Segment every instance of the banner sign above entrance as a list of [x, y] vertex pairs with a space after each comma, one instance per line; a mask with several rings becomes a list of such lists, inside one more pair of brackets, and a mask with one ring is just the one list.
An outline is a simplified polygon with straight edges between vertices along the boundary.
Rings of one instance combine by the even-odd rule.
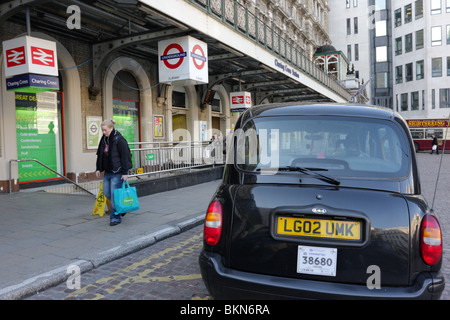
[[176, 38], [161, 41], [158, 43], [159, 71], [159, 83], [171, 83], [174, 85], [191, 85], [204, 84], [208, 83], [208, 67], [207, 44], [190, 36]]
[[3, 50], [5, 73], [6, 77], [9, 77], [28, 73], [35, 74], [39, 74], [49, 76], [58, 76], [58, 68], [56, 46], [55, 42], [28, 36], [24, 36], [8, 40], [3, 42]]
[[230, 95], [230, 111], [233, 112], [242, 112], [251, 107], [251, 93], [249, 92], [231, 92]]
[[13, 77], [6, 80], [7, 90], [12, 91], [30, 93], [36, 93], [54, 90], [59, 90], [59, 77], [52, 77], [33, 74], [25, 74]]

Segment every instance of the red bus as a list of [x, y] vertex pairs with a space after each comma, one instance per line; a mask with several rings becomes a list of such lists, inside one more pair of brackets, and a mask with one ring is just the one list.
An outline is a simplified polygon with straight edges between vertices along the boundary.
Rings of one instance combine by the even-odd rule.
[[409, 126], [416, 150], [416, 152], [421, 151], [431, 151], [432, 147], [432, 136], [433, 134], [437, 137], [438, 141], [438, 149], [443, 151], [444, 145], [444, 134], [446, 137], [446, 141], [445, 146], [446, 150], [450, 150], [450, 133], [447, 129], [449, 125], [449, 119], [410, 119], [406, 120]]

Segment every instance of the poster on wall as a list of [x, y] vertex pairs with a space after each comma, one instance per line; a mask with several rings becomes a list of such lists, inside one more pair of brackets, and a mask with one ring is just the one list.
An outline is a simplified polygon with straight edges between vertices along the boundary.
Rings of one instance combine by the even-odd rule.
[[160, 115], [155, 115], [153, 116], [154, 130], [154, 138], [164, 138], [164, 116]]
[[87, 149], [97, 149], [101, 138], [103, 134], [102, 133], [101, 129], [102, 117], [88, 116], [86, 118], [87, 146]]
[[200, 126], [200, 130], [201, 140], [202, 142], [207, 141], [208, 137], [207, 136], [207, 122], [205, 121], [199, 121]]
[[[57, 93], [47, 92], [43, 93], [16, 93], [16, 123], [18, 160], [35, 159], [61, 174], [62, 166], [62, 141], [60, 129], [60, 122], [58, 106], [58, 100]], [[51, 179], [58, 178], [58, 175], [39, 164], [33, 161], [25, 161], [19, 163], [19, 183]]]

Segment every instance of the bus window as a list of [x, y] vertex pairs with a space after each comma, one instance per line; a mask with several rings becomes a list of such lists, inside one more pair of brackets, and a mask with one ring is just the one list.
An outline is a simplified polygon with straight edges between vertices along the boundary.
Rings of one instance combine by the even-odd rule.
[[422, 129], [410, 129], [411, 134], [413, 139], [424, 139], [424, 130]]
[[443, 137], [443, 129], [427, 129], [426, 132], [426, 138], [428, 139], [432, 139], [432, 135], [434, 134], [438, 139], [442, 139]]

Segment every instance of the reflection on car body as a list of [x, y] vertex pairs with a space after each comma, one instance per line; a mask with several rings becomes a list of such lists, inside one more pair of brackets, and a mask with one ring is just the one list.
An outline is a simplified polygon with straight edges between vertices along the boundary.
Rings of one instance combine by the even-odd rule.
[[[205, 218], [204, 247], [199, 258], [202, 277], [211, 295], [216, 299], [259, 298], [366, 298], [439, 299], [444, 288], [444, 279], [440, 272], [442, 261], [442, 236], [439, 223], [430, 210], [421, 192], [413, 143], [406, 122], [392, 110], [375, 107], [335, 104], [324, 105], [277, 104], [256, 106], [241, 114], [237, 122], [233, 140], [229, 145], [223, 180], [213, 197]], [[379, 286], [368, 285], [371, 270], [380, 270], [381, 274]]]

